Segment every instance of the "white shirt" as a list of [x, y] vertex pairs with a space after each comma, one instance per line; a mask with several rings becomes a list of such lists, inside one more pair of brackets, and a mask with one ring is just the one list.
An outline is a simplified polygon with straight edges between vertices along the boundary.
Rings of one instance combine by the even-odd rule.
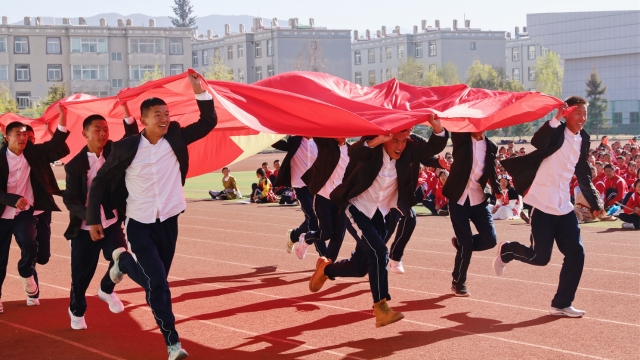
[[[582, 141], [581, 135], [571, 133], [568, 128], [565, 128], [563, 145], [560, 149], [542, 161], [532, 184], [524, 198], [524, 202], [548, 214], [555, 215], [564, 215], [573, 211], [574, 207], [570, 201], [570, 182], [575, 172], [575, 168], [580, 156], [580, 152]], [[549, 122], [552, 128], [556, 128], [561, 124], [555, 118]]]
[[472, 141], [473, 159], [470, 177], [463, 193], [457, 203], [459, 205], [464, 205], [467, 198], [469, 198], [470, 206], [475, 206], [483, 202], [485, 199], [484, 187], [479, 182], [484, 172], [485, 167], [486, 147], [486, 143], [485, 139], [477, 140], [472, 136]]
[[391, 209], [397, 207], [398, 197], [397, 175], [396, 168], [396, 160], [391, 159], [387, 153], [383, 148], [383, 164], [381, 169], [373, 183], [368, 189], [356, 197], [349, 202], [364, 214], [371, 219], [375, 213], [378, 208], [384, 217]]
[[303, 137], [301, 140], [300, 146], [294, 155], [291, 160], [291, 183], [293, 188], [301, 188], [307, 186], [301, 178], [304, 174], [314, 163], [317, 157], [318, 151], [317, 146], [313, 140], [314, 139], [307, 139]]
[[326, 198], [326, 199], [330, 199], [330, 194], [336, 187], [342, 183], [346, 168], [349, 162], [348, 149], [346, 143], [340, 147], [340, 157], [339, 162], [328, 180], [318, 193], [320, 195]]
[[[105, 159], [102, 152], [98, 158], [95, 153], [91, 152], [87, 152], [87, 156], [90, 168], [87, 172], [87, 189], [90, 189], [92, 181], [96, 176], [98, 171], [104, 163]], [[113, 210], [114, 218], [107, 221], [103, 207], [101, 205], [101, 223], [104, 230], [118, 221], [118, 216], [116, 210]], [[83, 220], [81, 225], [81, 229], [89, 231], [91, 227], [87, 225], [85, 220]], [[86, 200], [85, 206], [88, 206], [89, 199], [88, 192]]]

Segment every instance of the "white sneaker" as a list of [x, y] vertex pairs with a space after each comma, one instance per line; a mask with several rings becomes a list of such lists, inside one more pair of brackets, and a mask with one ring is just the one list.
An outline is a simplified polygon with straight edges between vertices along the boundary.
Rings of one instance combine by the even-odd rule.
[[498, 247], [498, 251], [496, 256], [493, 261], [493, 267], [496, 275], [498, 276], [502, 276], [507, 263], [503, 262], [501, 258], [502, 246], [509, 242], [501, 242], [499, 246]]
[[27, 298], [26, 305], [29, 306], [39, 306], [40, 304], [39, 299], [37, 298]]
[[305, 256], [308, 248], [311, 245], [306, 243], [305, 238], [305, 233], [304, 233], [300, 235], [299, 240], [295, 245], [295, 252], [298, 258], [303, 260]]
[[630, 223], [623, 222], [621, 225], [622, 228], [625, 229], [635, 229], [635, 228], [634, 224]]
[[577, 309], [572, 306], [571, 306], [561, 309], [553, 307], [550, 308], [550, 314], [554, 316], [564, 316], [573, 318], [577, 318], [583, 316], [585, 313], [585, 311]]
[[36, 295], [38, 292], [38, 286], [35, 281], [33, 275], [27, 278], [20, 277], [21, 281], [22, 281], [25, 293], [30, 296]]
[[294, 244], [291, 240], [291, 234], [293, 231], [293, 229], [289, 229], [286, 233], [287, 240], [286, 249], [287, 253], [292, 253], [293, 249], [295, 242]]
[[100, 299], [106, 302], [109, 306], [110, 311], [113, 313], [120, 313], [124, 311], [124, 305], [117, 296], [115, 292], [108, 294], [103, 291], [99, 287], [97, 295]]
[[168, 360], [176, 360], [185, 359], [188, 357], [188, 353], [183, 349], [180, 342], [177, 342], [177, 343], [167, 347], [168, 352], [169, 356]]
[[69, 307], [68, 309], [68, 313], [70, 317], [71, 321], [71, 328], [75, 330], [82, 330], [87, 329], [87, 326], [83, 315], [82, 317], [77, 317], [73, 315]]
[[109, 272], [110, 277], [112, 281], [116, 284], [122, 281], [124, 274], [120, 271], [119, 264], [119, 257], [122, 253], [126, 252], [126, 250], [123, 246], [119, 248], [115, 249], [112, 254], [112, 258], [114, 262], [114, 264], [111, 268]]
[[388, 268], [389, 272], [395, 273], [398, 274], [403, 274], [406, 272], [405, 271], [403, 267], [402, 261], [395, 261], [390, 259], [389, 261]]

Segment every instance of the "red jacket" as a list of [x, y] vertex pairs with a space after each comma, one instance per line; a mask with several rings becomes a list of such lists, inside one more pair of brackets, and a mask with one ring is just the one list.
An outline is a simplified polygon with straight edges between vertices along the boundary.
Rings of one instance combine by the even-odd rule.
[[592, 182], [593, 183], [601, 198], [603, 198], [606, 189], [604, 180], [601, 180], [597, 178], [595, 179], [593, 179]]
[[[629, 199], [626, 205], [626, 207], [630, 208], [631, 209], [635, 209], [636, 207], [640, 207], [640, 195], [638, 192], [634, 192], [634, 193]], [[635, 212], [626, 208], [623, 208], [625, 213], [630, 214]]]
[[605, 192], [609, 189], [615, 189], [617, 193], [615, 197], [609, 200], [605, 204], [605, 208], [615, 204], [617, 202], [621, 202], [626, 194], [627, 185], [625, 181], [619, 176], [615, 175], [611, 178], [607, 178], [605, 181]]
[[438, 180], [436, 186], [435, 191], [436, 199], [435, 197], [435, 202], [437, 207], [441, 208], [448, 203], [448, 199], [442, 194], [442, 190], [444, 185], [441, 181]]
[[636, 180], [638, 179], [637, 174], [638, 173], [633, 173], [627, 172], [623, 178], [627, 184], [629, 188], [629, 191], [633, 191], [633, 186]]

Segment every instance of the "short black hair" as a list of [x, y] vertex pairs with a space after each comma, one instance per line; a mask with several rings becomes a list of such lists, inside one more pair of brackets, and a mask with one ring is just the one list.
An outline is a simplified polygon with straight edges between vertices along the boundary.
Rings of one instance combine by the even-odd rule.
[[585, 99], [579, 96], [571, 96], [565, 100], [565, 102], [567, 105], [568, 106], [572, 106], [580, 104], [582, 104], [586, 106], [588, 106], [588, 101]]
[[264, 162], [263, 161], [262, 166], [266, 166], [264, 165], [268, 166], [268, 162]]
[[278, 163], [281, 161], [277, 159], [273, 161], [275, 162], [273, 163]]
[[614, 171], [614, 168], [612, 164], [607, 163], [604, 167], [605, 171], [607, 169], [612, 169], [610, 170]]
[[221, 171], [228, 170], [228, 171], [231, 170], [227, 167], [223, 167]]
[[31, 132], [34, 133], [34, 132], [33, 128], [29, 125], [25, 125], [25, 127], [27, 132]]
[[13, 130], [17, 128], [24, 128], [27, 126], [21, 122], [17, 121], [15, 121], [10, 123], [6, 126], [6, 134], [7, 136], [10, 135]]
[[161, 99], [156, 97], [152, 97], [145, 100], [141, 103], [140, 108], [140, 112], [142, 117], [146, 117], [146, 114], [149, 109], [154, 106], [164, 105], [166, 106], [167, 105], [165, 101]]
[[102, 116], [98, 114], [93, 114], [84, 119], [82, 124], [83, 126], [83, 130], [87, 130], [91, 125], [93, 121], [99, 120], [103, 120], [106, 121], [106, 119]]
[[443, 169], [439, 171], [438, 176], [439, 177], [443, 175], [443, 174], [448, 177], [449, 176], [449, 172], [446, 170]]
[[265, 169], [259, 168], [256, 170], [256, 174], [258, 174], [262, 176], [264, 178], [266, 178], [266, 174], [264, 170]]

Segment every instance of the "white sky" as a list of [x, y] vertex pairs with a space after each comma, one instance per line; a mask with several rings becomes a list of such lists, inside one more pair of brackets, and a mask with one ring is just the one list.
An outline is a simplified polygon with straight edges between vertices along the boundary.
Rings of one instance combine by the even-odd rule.
[[[428, 1], [336, 0], [307, 1], [303, 0], [284, 0], [260, 1], [256, 0], [230, 1], [192, 0], [196, 16], [216, 14], [223, 15], [249, 15], [267, 18], [277, 17], [282, 21], [297, 16], [301, 24], [308, 24], [308, 18], [314, 17], [316, 26], [332, 28], [358, 30], [362, 33], [365, 29], [376, 30], [385, 24], [389, 30], [397, 25], [405, 29], [411, 29], [413, 25], [420, 25], [420, 19], [427, 19], [429, 24], [433, 25], [435, 19], [439, 19], [442, 27], [451, 27], [453, 19], [458, 19], [460, 25], [464, 25], [463, 18], [471, 19], [471, 26], [485, 30], [500, 30], [513, 32], [515, 26], [526, 26], [526, 13], [628, 10], [640, 10], [640, 0], [571, 0], [567, 1], [549, 0], [472, 0], [457, 1], [453, 0]], [[9, 16], [11, 23], [19, 21], [25, 16], [87, 17], [102, 13], [114, 12], [124, 15], [140, 13], [152, 16], [172, 16], [171, 8], [173, 0], [119, 0], [97, 1], [75, 0], [27, 0], [18, 2], [7, 0], [2, 0], [3, 6], [0, 6], [0, 16]], [[31, 9], [38, 9], [36, 14]]]

